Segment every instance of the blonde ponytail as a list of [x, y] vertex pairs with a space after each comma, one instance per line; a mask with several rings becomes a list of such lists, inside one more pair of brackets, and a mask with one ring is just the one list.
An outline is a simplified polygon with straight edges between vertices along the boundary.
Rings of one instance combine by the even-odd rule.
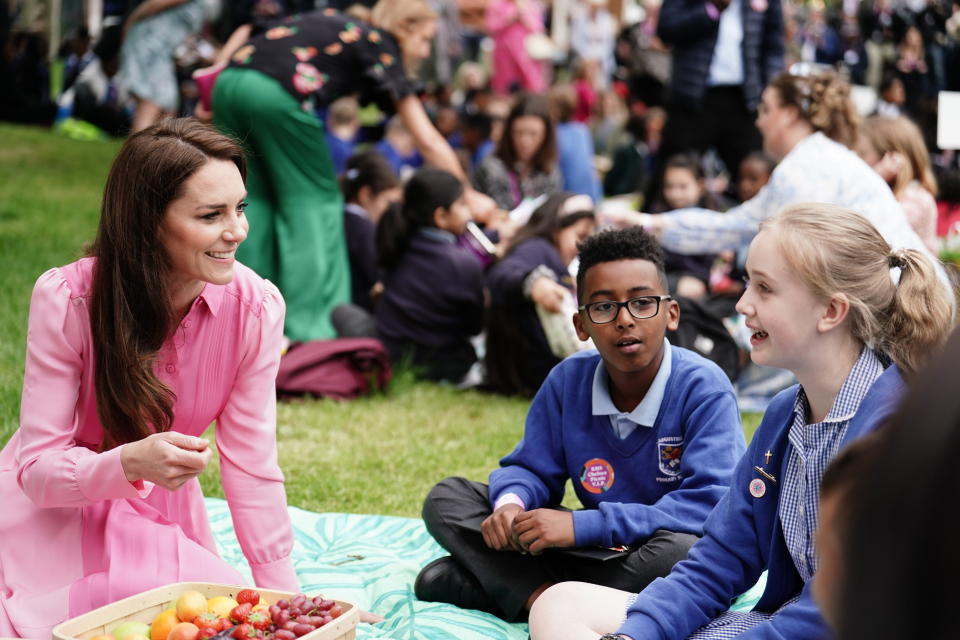
[[897, 249], [890, 253], [889, 263], [891, 267], [900, 269], [900, 277], [888, 315], [888, 319], [882, 330], [881, 347], [901, 368], [908, 372], [916, 372], [934, 351], [943, 344], [953, 324], [953, 314], [950, 302], [929, 258], [917, 250]]

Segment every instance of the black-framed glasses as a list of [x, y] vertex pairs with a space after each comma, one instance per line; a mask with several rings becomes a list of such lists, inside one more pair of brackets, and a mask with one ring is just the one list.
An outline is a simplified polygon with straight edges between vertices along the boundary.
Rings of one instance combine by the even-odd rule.
[[660, 295], [658, 296], [643, 296], [632, 298], [623, 302], [605, 300], [586, 304], [578, 307], [579, 311], [586, 311], [589, 318], [594, 324], [602, 324], [614, 321], [619, 314], [621, 308], [626, 307], [631, 316], [637, 319], [646, 319], [656, 316], [659, 312], [661, 302], [672, 300], [672, 295]]

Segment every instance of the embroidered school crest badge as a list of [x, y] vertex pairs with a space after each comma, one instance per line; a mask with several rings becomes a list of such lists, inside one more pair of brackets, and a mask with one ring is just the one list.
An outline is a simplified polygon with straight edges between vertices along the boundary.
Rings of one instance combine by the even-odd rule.
[[609, 490], [614, 482], [614, 470], [611, 464], [605, 460], [598, 458], [593, 458], [584, 463], [581, 471], [580, 478], [581, 485], [589, 492], [595, 494], [600, 494]]
[[671, 477], [680, 475], [680, 466], [683, 447], [683, 440], [678, 437], [667, 437], [658, 439], [658, 466], [661, 473]]

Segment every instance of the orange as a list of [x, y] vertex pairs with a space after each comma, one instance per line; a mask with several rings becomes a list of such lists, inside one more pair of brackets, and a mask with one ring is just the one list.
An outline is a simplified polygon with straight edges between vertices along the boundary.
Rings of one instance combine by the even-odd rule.
[[207, 600], [207, 611], [209, 612], [216, 613], [219, 617], [229, 618], [230, 611], [238, 605], [237, 601], [231, 598], [224, 596], [217, 596]]
[[179, 622], [177, 615], [176, 610], [171, 608], [163, 611], [155, 617], [150, 627], [150, 640], [166, 640], [167, 636], [174, 625]]
[[182, 621], [191, 621], [201, 614], [207, 611], [207, 599], [200, 593], [193, 590], [183, 591], [176, 601], [176, 609], [177, 617]]

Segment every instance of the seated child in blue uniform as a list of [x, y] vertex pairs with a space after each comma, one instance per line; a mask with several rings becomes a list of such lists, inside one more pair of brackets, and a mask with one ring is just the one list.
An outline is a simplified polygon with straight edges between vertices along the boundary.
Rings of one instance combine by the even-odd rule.
[[[639, 590], [656, 578], [667, 574], [702, 533], [703, 522], [727, 489], [734, 466], [745, 448], [736, 401], [729, 380], [715, 364], [692, 352], [669, 344], [664, 333], [678, 325], [679, 307], [667, 294], [662, 251], [654, 239], [639, 228], [593, 234], [581, 243], [577, 288], [580, 310], [571, 318], [581, 340], [592, 339], [597, 350], [583, 351], [562, 361], [552, 370], [530, 406], [523, 439], [489, 476], [489, 486], [462, 478], [447, 478], [436, 485], [426, 498], [422, 514], [429, 532], [452, 554], [426, 565], [414, 584], [418, 598], [489, 611], [507, 620], [522, 619], [536, 598], [553, 583], [574, 579]], [[584, 509], [570, 512], [560, 506], [569, 479]]]
[[377, 151], [369, 150], [353, 156], [348, 160], [340, 182], [345, 204], [344, 209], [344, 229], [350, 267], [352, 303], [372, 313], [374, 308], [370, 292], [379, 280], [375, 238], [376, 225], [390, 204], [401, 199], [402, 191], [400, 184], [389, 163]]
[[532, 396], [540, 387], [549, 372], [562, 359], [552, 352], [537, 312], [536, 306], [559, 314], [566, 299], [573, 300], [573, 282], [568, 269], [577, 254], [577, 246], [595, 227], [593, 204], [589, 197], [570, 193], [558, 193], [550, 196], [531, 216], [529, 220], [512, 238], [503, 257], [488, 270], [487, 279], [491, 305], [487, 326], [485, 368], [487, 388], [498, 393]]
[[[635, 640], [806, 639], [831, 637], [810, 592], [818, 564], [813, 541], [819, 515], [819, 486], [825, 468], [841, 447], [882, 425], [896, 407], [903, 388], [902, 376], [911, 374], [943, 344], [952, 325], [952, 305], [929, 260], [916, 250], [891, 249], [874, 227], [858, 213], [837, 206], [817, 203], [793, 205], [763, 222], [751, 245], [746, 266], [750, 281], [737, 307], [751, 330], [752, 358], [755, 363], [793, 371], [799, 383], [775, 396], [735, 472], [730, 489], [706, 521], [705, 535], [665, 579], [657, 580], [638, 594], [581, 583], [560, 584], [545, 593], [529, 616], [533, 640], [618, 638]], [[755, 584], [765, 569], [768, 573], [764, 593], [751, 612], [728, 611], [731, 601]]]
[[457, 244], [458, 237], [464, 233], [470, 214], [464, 200], [464, 186], [455, 176], [444, 170], [428, 167], [417, 171], [405, 185], [403, 202], [390, 205], [378, 223], [376, 237], [379, 264], [384, 271], [384, 288], [375, 305], [377, 332], [395, 363], [408, 358], [426, 379], [461, 382], [478, 358], [469, 338], [482, 331], [484, 310], [483, 274], [481, 265], [473, 256]]

